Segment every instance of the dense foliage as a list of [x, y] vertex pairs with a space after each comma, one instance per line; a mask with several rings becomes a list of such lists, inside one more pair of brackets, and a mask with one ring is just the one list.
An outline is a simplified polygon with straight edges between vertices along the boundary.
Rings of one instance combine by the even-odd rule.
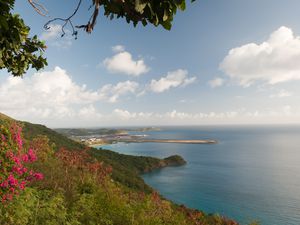
[[43, 125], [36, 124], [32, 124], [27, 122], [23, 122], [23, 127], [24, 135], [26, 139], [31, 140], [38, 135], [43, 135], [47, 136], [54, 145], [55, 150], [57, 150], [63, 147], [68, 148], [66, 149], [79, 150], [84, 149], [86, 146], [80, 143], [74, 141], [50, 129]]
[[0, 125], [0, 199], [4, 202], [12, 200], [14, 196], [18, 195], [22, 191], [23, 191], [28, 184], [34, 180], [40, 180], [44, 177], [41, 173], [37, 173], [26, 166], [32, 163], [37, 160], [35, 152], [32, 148], [26, 149], [23, 145], [23, 139], [21, 133], [21, 128], [16, 123], [10, 124], [11, 123], [2, 122]]
[[160, 1], [152, 0], [119, 0], [115, 1], [105, 0], [93, 0], [92, 2], [95, 9], [93, 15], [89, 21], [87, 25], [81, 26], [86, 29], [87, 32], [91, 32], [93, 30], [100, 8], [103, 7], [104, 11], [104, 15], [111, 19], [116, 18], [125, 18], [128, 23], [132, 22], [136, 26], [140, 22], [145, 26], [149, 23], [155, 25], [155, 26], [162, 25], [165, 29], [170, 30], [172, 25], [173, 18], [176, 13], [178, 9], [185, 10], [186, 6], [186, 0], [164, 0]]
[[42, 53], [46, 47], [44, 43], [38, 40], [37, 36], [29, 37], [30, 28], [24, 24], [24, 22], [19, 15], [13, 14], [12, 12], [14, 5], [15, 0], [0, 0], [0, 70], [5, 68], [15, 76], [21, 76], [31, 67], [38, 70], [42, 68], [47, 64], [46, 59], [42, 55]]

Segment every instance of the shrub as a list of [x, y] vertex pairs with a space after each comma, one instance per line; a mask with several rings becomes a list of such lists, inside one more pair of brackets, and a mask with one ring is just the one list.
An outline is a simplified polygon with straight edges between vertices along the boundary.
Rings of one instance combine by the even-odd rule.
[[14, 196], [19, 194], [20, 191], [24, 190], [29, 183], [34, 180], [39, 180], [43, 179], [43, 174], [35, 172], [27, 167], [30, 164], [37, 160], [37, 157], [33, 149], [26, 149], [23, 144], [22, 129], [17, 123], [12, 123], [7, 122], [0, 124], [0, 197], [3, 203], [9, 200], [12, 200]]

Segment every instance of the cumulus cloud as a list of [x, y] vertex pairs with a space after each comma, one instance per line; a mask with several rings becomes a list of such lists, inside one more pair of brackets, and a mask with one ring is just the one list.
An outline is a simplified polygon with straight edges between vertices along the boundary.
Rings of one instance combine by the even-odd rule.
[[136, 93], [137, 90], [139, 86], [140, 85], [136, 82], [130, 81], [126, 81], [124, 82], [120, 82], [117, 84], [116, 85], [108, 84], [102, 87], [100, 91], [100, 95], [102, 99], [106, 99], [107, 101], [112, 103], [116, 102], [119, 98], [120, 96], [129, 94], [130, 93]]
[[158, 80], [151, 80], [151, 82], [149, 86], [149, 89], [154, 92], [159, 93], [169, 90], [171, 88], [179, 87], [183, 87], [193, 83], [196, 81], [196, 77], [188, 77], [188, 71], [186, 70], [179, 69], [179, 70], [168, 72], [166, 76], [161, 78]]
[[130, 112], [127, 110], [119, 109], [115, 109], [113, 112], [114, 117], [115, 117], [122, 120], [131, 120], [131, 119], [144, 121], [144, 123], [146, 119], [147, 120], [151, 119], [152, 116], [154, 116], [154, 113], [148, 112]]
[[286, 105], [283, 107], [283, 111], [286, 116], [290, 116], [292, 113], [292, 107], [290, 105]]
[[74, 103], [81, 103], [85, 102], [89, 103], [97, 100], [97, 92], [86, 90], [86, 86], [80, 86], [74, 83], [71, 78], [67, 73], [67, 72], [59, 67], [55, 67], [54, 71], [47, 71], [39, 73], [35, 73], [32, 77], [23, 79], [16, 77], [9, 77], [0, 87], [0, 104], [1, 108], [18, 109], [30, 108], [32, 106], [57, 106]]
[[59, 67], [55, 67], [53, 71], [47, 71], [36, 73], [33, 76], [24, 78], [15, 77], [9, 76], [0, 86], [0, 111], [19, 119], [29, 120], [34, 122], [49, 121], [54, 121], [58, 119], [93, 118], [100, 118], [101, 114], [96, 109], [93, 104], [101, 102], [109, 102], [114, 103], [122, 96], [134, 93], [138, 87], [137, 83], [129, 81], [121, 82], [114, 85], [110, 84], [105, 85], [97, 90], [88, 90], [85, 85], [79, 85], [74, 82], [69, 74], [63, 69]]
[[300, 80], [300, 37], [294, 35], [291, 29], [283, 26], [271, 34], [268, 40], [260, 44], [250, 43], [230, 50], [228, 54], [220, 65], [220, 69], [226, 73], [230, 78], [236, 81], [243, 86], [249, 86], [258, 81], [264, 82], [270, 84], [275, 84], [295, 80]]
[[49, 29], [43, 32], [40, 37], [41, 40], [44, 40], [50, 44], [50, 45], [55, 46], [61, 48], [67, 48], [71, 46], [72, 45], [72, 41], [71, 32], [67, 29], [65, 29], [65, 31], [66, 35], [63, 37], [61, 37], [62, 33], [62, 26], [58, 24], [51, 24]]
[[111, 116], [107, 117], [107, 121], [112, 121], [112, 119], [119, 121], [121, 124], [140, 125], [172, 125], [177, 124], [175, 125], [218, 124], [236, 124], [247, 123], [251, 124], [256, 123], [267, 123], [274, 124], [274, 121], [281, 123], [300, 121], [300, 115], [295, 113], [290, 105], [285, 105], [276, 109], [254, 110], [239, 109], [230, 111], [220, 112], [201, 112], [191, 113], [177, 110], [173, 110], [165, 112], [160, 113], [150, 112], [132, 112], [128, 110], [118, 108], [114, 110]]
[[209, 81], [208, 82], [209, 86], [213, 88], [220, 87], [224, 84], [225, 80], [219, 77], [213, 79]]
[[112, 49], [113, 52], [117, 52], [116, 53], [125, 51], [125, 47], [122, 45], [115, 45], [117, 46], [113, 46]]
[[280, 98], [291, 97], [293, 94], [290, 92], [286, 90], [283, 89], [278, 92], [278, 93], [270, 95], [271, 98]]
[[89, 120], [93, 120], [102, 119], [103, 117], [103, 115], [97, 111], [97, 110], [94, 105], [88, 105], [83, 107], [79, 110], [78, 115], [81, 118], [79, 119]]
[[150, 69], [145, 63], [143, 59], [134, 60], [132, 56], [129, 52], [125, 50], [124, 46], [119, 45], [112, 47], [112, 50], [116, 53], [113, 57], [107, 58], [102, 62], [105, 67], [109, 72], [113, 73], [117, 73], [130, 75], [135, 76], [139, 76], [148, 72]]

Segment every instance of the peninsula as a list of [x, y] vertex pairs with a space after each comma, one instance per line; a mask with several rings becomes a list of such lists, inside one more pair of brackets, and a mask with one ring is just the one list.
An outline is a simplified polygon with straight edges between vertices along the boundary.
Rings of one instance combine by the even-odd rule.
[[[150, 131], [161, 131], [161, 128], [149, 127], [151, 128], [147, 128], [131, 129], [109, 129], [105, 128], [97, 129], [56, 129], [57, 132], [62, 134], [76, 141], [81, 143], [92, 147], [117, 143], [164, 143], [187, 144], [218, 144], [217, 140], [209, 139], [195, 139], [191, 140], [181, 139], [161, 139], [149, 138], [147, 134], [144, 134]], [[135, 132], [135, 134], [130, 134], [130, 132]]]
[[218, 142], [215, 140], [204, 140], [206, 139], [200, 140], [186, 140], [168, 139], [133, 139], [129, 140], [123, 140], [119, 142], [137, 143], [145, 143], [149, 142], [158, 143], [168, 143], [185, 144], [215, 144]]

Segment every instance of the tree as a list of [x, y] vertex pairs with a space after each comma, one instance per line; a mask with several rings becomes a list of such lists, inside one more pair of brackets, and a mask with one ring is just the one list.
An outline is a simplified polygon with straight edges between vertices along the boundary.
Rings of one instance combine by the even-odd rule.
[[24, 22], [19, 15], [15, 15], [11, 12], [14, 6], [14, 0], [0, 0], [0, 70], [5, 68], [15, 76], [21, 76], [28, 70], [30, 66], [35, 69], [38, 70], [42, 68], [47, 65], [46, 59], [44, 58], [42, 54], [46, 47], [42, 41], [38, 40], [37, 36], [29, 37], [30, 28], [24, 24]]
[[[140, 21], [145, 27], [149, 23], [155, 26], [162, 25], [165, 29], [170, 30], [172, 26], [173, 17], [176, 13], [178, 9], [185, 10], [187, 1], [183, 0], [118, 0], [92, 0], [91, 8], [94, 7], [94, 10], [87, 24], [83, 25], [76, 26], [76, 28], [83, 28], [86, 32], [91, 33], [94, 28], [99, 12], [102, 6], [104, 13], [104, 15], [110, 19], [119, 18], [125, 18], [128, 24], [132, 22], [135, 27]], [[64, 21], [63, 27], [69, 23], [73, 30], [73, 35], [77, 35], [77, 31], [75, 30], [73, 25], [71, 19], [77, 12], [83, 0], [79, 0], [76, 8], [73, 14], [67, 18], [55, 18], [49, 21], [45, 24], [45, 28], [49, 29], [48, 25], [52, 22], [58, 20]], [[46, 15], [47, 11], [44, 6], [41, 5], [34, 2], [34, 0], [28, 0], [37, 12], [42, 15]], [[190, 0], [193, 2], [196, 0]]]
[[[50, 29], [49, 25], [53, 22], [58, 20], [63, 22], [62, 29], [62, 37], [65, 33], [64, 30], [65, 26], [70, 25], [76, 40], [78, 29], [84, 29], [87, 33], [91, 33], [95, 27], [97, 18], [102, 7], [105, 16], [110, 19], [119, 18], [125, 18], [128, 23], [132, 22], [135, 27], [139, 22], [145, 26], [150, 23], [156, 26], [160, 25], [169, 30], [171, 29], [173, 18], [178, 9], [184, 10], [186, 6], [186, 0], [91, 0], [91, 8], [94, 9], [90, 18], [86, 24], [73, 26], [72, 19], [76, 14], [81, 5], [82, 0], [78, 0], [78, 3], [73, 13], [68, 18], [55, 18], [50, 20], [45, 24], [44, 29]], [[36, 37], [38, 36], [29, 37], [30, 28], [24, 24], [24, 22], [20, 16], [12, 13], [15, 0], [0, 0], [0, 70], [5, 68], [15, 76], [21, 76], [31, 67], [37, 70], [44, 68], [47, 64], [46, 60], [43, 56], [43, 52], [46, 48], [45, 44]], [[48, 13], [45, 7], [34, 0], [27, 0], [35, 11], [42, 15], [44, 15]]]

